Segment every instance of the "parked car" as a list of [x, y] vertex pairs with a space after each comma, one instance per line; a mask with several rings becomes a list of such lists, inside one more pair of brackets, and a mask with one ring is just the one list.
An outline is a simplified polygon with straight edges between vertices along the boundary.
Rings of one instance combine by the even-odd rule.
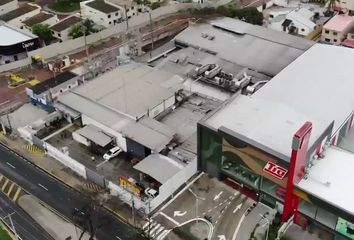
[[105, 160], [109, 160], [119, 155], [122, 151], [122, 149], [117, 146], [116, 146], [112, 148], [107, 152], [103, 155], [103, 157]]

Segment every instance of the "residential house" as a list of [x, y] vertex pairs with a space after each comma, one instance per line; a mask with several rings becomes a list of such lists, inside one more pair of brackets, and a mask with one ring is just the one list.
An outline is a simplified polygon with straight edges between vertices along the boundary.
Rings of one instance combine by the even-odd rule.
[[135, 1], [131, 0], [108, 0], [108, 1], [117, 6], [119, 6], [124, 9], [124, 18], [128, 17], [127, 18], [129, 19], [134, 16], [138, 15], [140, 13], [145, 12], [149, 10], [149, 8], [143, 4], [137, 4]]
[[268, 12], [269, 16], [269, 23], [268, 27], [275, 30], [290, 33], [296, 34], [302, 36], [306, 36], [315, 30], [318, 26], [315, 21], [315, 13], [305, 8], [295, 9], [288, 9], [290, 8], [282, 10], [278, 10], [274, 12]]
[[60, 40], [60, 41], [64, 41], [70, 39], [69, 33], [72, 26], [81, 22], [81, 19], [77, 16], [73, 15], [63, 19], [50, 27], [52, 31], [54, 37]]
[[354, 0], [339, 0], [339, 2], [336, 2], [336, 6], [343, 10], [348, 10], [352, 12], [354, 11]]
[[354, 48], [354, 25], [349, 31], [347, 35], [347, 39], [345, 39], [342, 43], [342, 45], [347, 47]]
[[6, 22], [10, 25], [15, 26], [13, 27], [23, 28], [23, 21], [24, 21], [39, 13], [40, 13], [41, 7], [35, 4], [29, 3], [27, 3], [23, 5], [1, 16], [0, 15], [0, 20]]
[[0, 0], [0, 16], [5, 14], [16, 9], [17, 7], [18, 9], [18, 0]]
[[57, 15], [52, 14], [44, 11], [43, 11], [38, 14], [24, 21], [23, 22], [23, 29], [30, 31], [32, 31], [32, 29], [33, 25], [38, 24], [42, 24], [53, 25], [59, 21]]
[[81, 2], [80, 4], [82, 17], [87, 18], [91, 20], [98, 25], [99, 25], [103, 26], [107, 28], [111, 27], [121, 22], [123, 18], [124, 12], [124, 8], [119, 7], [111, 3], [107, 2], [103, 0], [88, 0], [90, 1]]
[[323, 27], [321, 40], [327, 43], [333, 44], [336, 45], [340, 45], [344, 39], [346, 39], [347, 35], [354, 25], [354, 17], [347, 15], [336, 15], [328, 21]]

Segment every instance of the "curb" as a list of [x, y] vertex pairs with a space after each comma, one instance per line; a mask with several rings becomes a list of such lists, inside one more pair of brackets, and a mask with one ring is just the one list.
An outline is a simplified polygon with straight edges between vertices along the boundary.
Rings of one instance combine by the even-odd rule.
[[[10, 237], [10, 238], [15, 240], [16, 238], [15, 234], [13, 230], [4, 220], [0, 218], [0, 228], [1, 228], [5, 231], [7, 232]], [[23, 240], [19, 237], [18, 235], [18, 239], [21, 240]]]

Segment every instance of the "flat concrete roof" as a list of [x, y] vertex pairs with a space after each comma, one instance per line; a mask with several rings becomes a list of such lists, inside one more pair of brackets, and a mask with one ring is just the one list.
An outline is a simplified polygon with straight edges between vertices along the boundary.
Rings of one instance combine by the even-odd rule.
[[354, 109], [354, 96], [353, 92], [354, 86], [354, 69], [351, 65], [354, 61], [354, 50], [348, 48], [316, 44], [277, 75], [254, 94], [250, 96], [242, 95], [229, 101], [225, 106], [207, 119], [204, 123], [216, 129], [223, 127], [241, 135], [289, 158], [291, 153], [292, 135], [307, 121], [312, 122], [313, 128], [310, 141], [311, 146], [334, 120], [333, 134], [337, 132], [343, 123], [347, 120]]
[[27, 41], [31, 39], [38, 38], [34, 35], [25, 33], [18, 29], [13, 28], [6, 25], [0, 25], [0, 37], [1, 35], [0, 42], [0, 46], [7, 46], [12, 45], [26, 41]]
[[131, 63], [119, 67], [94, 79], [81, 87], [72, 91], [84, 97], [118, 111], [129, 115], [134, 118], [139, 118], [147, 113], [148, 110], [160, 104], [165, 100], [173, 96], [177, 90], [182, 89], [182, 85], [183, 79], [177, 76], [162, 70], [155, 69], [139, 63]]
[[354, 213], [354, 206], [353, 202], [354, 196], [354, 188], [348, 187], [348, 183], [352, 183], [354, 179], [353, 171], [354, 167], [354, 154], [332, 146], [327, 149], [325, 156], [325, 158], [315, 161], [313, 166], [309, 169], [309, 174], [307, 179], [302, 179], [297, 186], [300, 189], [328, 203], [353, 215]]
[[[285, 33], [272, 30], [259, 26], [249, 24], [239, 20], [228, 18], [222, 18], [209, 23], [196, 24], [191, 26], [176, 36], [175, 41], [182, 44], [213, 53], [220, 58], [239, 65], [245, 67], [264, 73], [270, 76], [274, 76], [314, 44], [314, 42]], [[203, 35], [211, 36], [211, 38], [201, 36]]]

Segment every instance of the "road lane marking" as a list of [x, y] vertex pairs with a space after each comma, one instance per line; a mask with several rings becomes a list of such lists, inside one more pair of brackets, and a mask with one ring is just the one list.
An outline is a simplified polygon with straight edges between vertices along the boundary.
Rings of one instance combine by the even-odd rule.
[[236, 238], [242, 223], [244, 220], [246, 216], [245, 213], [248, 211], [246, 210], [240, 219], [240, 220], [237, 226], [233, 235], [232, 240], [236, 240]]
[[48, 191], [48, 188], [47, 188], [41, 184], [39, 182], [38, 184], [39, 186], [45, 190]]
[[236, 206], [236, 207], [233, 211], [233, 213], [235, 213], [239, 210], [240, 210], [243, 204], [244, 203], [240, 203], [240, 204]]
[[160, 215], [164, 216], [166, 218], [178, 226], [179, 225], [181, 224], [174, 219], [162, 212], [160, 212]]
[[14, 169], [17, 168], [11, 164], [12, 163], [7, 162], [5, 163]]
[[117, 239], [122, 240], [120, 237], [116, 236], [115, 236]]
[[4, 185], [2, 187], [2, 191], [4, 191], [8, 183], [9, 183], [9, 179], [6, 179]]
[[15, 184], [13, 181], [7, 193], [5, 194], [8, 196], [9, 196], [12, 190], [15, 185]]
[[21, 191], [21, 188], [18, 188], [16, 192], [14, 198], [13, 196], [13, 201], [16, 202], [18, 198]]
[[0, 183], [3, 178], [3, 175], [0, 175]]
[[144, 230], [144, 229], [148, 227], [149, 223], [149, 221], [145, 223], [142, 229]]
[[188, 212], [186, 211], [183, 212], [179, 211], [174, 211], [174, 217], [178, 216], [179, 217], [185, 216], [184, 215]]
[[222, 195], [223, 191], [220, 191], [219, 193], [214, 196], [214, 201], [217, 201], [220, 197]]

